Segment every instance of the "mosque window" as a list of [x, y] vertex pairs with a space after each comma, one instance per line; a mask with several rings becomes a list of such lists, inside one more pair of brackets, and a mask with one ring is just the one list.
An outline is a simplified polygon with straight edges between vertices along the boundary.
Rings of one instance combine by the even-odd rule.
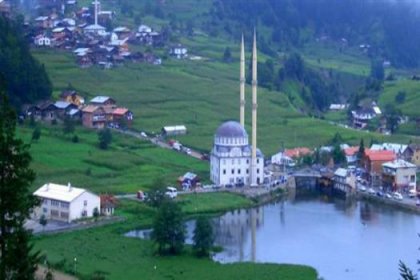
[[231, 174], [234, 174], [234, 169], [232, 169], [231, 172]]
[[234, 159], [232, 159], [232, 165], [234, 165]]
[[239, 168], [238, 170], [238, 174], [241, 174], [241, 170]]
[[223, 169], [223, 173], [225, 176], [226, 172], [226, 169]]
[[257, 173], [258, 175], [260, 170], [258, 169], [257, 169]]
[[247, 168], [246, 170], [246, 174], [249, 174], [249, 170]]

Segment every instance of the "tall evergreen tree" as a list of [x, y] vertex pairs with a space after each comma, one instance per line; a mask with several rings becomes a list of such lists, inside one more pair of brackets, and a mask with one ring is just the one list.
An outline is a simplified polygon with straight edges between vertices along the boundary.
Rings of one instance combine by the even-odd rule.
[[364, 143], [364, 139], [361, 139], [359, 146], [359, 148], [357, 156], [358, 160], [362, 159], [363, 156], [365, 151]]
[[38, 201], [29, 191], [29, 187], [35, 178], [35, 174], [30, 168], [31, 157], [28, 150], [29, 146], [25, 144], [15, 136], [16, 121], [16, 114], [10, 106], [6, 96], [2, 92], [0, 103], [0, 279], [34, 279], [34, 274], [38, 260], [38, 254], [32, 252], [32, 248], [30, 242], [31, 233], [24, 228], [24, 222], [29, 216], [32, 209], [36, 206]]

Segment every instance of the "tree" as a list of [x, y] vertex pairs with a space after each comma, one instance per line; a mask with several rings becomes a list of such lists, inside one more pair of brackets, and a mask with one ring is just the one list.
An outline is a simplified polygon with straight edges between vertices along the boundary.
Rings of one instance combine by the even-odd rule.
[[209, 251], [213, 245], [214, 241], [214, 235], [212, 226], [208, 218], [209, 217], [201, 216], [197, 219], [196, 224], [196, 226], [194, 230], [193, 240], [194, 244], [193, 246], [198, 256], [208, 256], [209, 252]]
[[404, 91], [399, 91], [395, 97], [395, 102], [399, 104], [401, 104], [405, 102], [406, 96], [406, 92]]
[[343, 151], [337, 143], [335, 146], [334, 144], [334, 148], [332, 152], [332, 157], [334, 161], [334, 164], [340, 164], [346, 161], [345, 155]]
[[413, 273], [411, 269], [406, 266], [402, 261], [399, 262], [399, 266], [400, 276], [401, 276], [403, 280], [418, 280], [417, 276]]
[[229, 47], [226, 47], [224, 51], [223, 57], [223, 61], [227, 63], [231, 62], [232, 56], [231, 51]]
[[39, 220], [39, 224], [43, 227], [43, 231], [48, 222], [44, 214], [42, 214]]
[[174, 202], [169, 200], [165, 200], [161, 205], [156, 216], [154, 221], [153, 226], [152, 238], [158, 246], [158, 252], [161, 253], [178, 254], [182, 251], [184, 244], [186, 228], [183, 219], [183, 214], [180, 207]]
[[68, 134], [72, 134], [75, 130], [75, 124], [73, 120], [69, 117], [65, 117], [64, 119], [63, 126], [63, 132], [65, 135]]
[[168, 198], [165, 194], [166, 191], [165, 184], [163, 177], [158, 177], [156, 178], [155, 178], [152, 184], [145, 200], [146, 204], [147, 204], [152, 207], [159, 207], [164, 201], [168, 199]]
[[361, 160], [364, 154], [365, 150], [364, 143], [364, 139], [361, 139], [360, 141], [359, 148], [357, 156], [358, 161], [359, 160]]
[[41, 130], [38, 126], [33, 130], [32, 137], [32, 141], [38, 141], [40, 138], [41, 134]]
[[99, 147], [102, 149], [106, 150], [111, 142], [112, 142], [112, 135], [111, 131], [107, 128], [100, 130], [98, 133]]
[[31, 244], [30, 246], [31, 233], [24, 228], [25, 221], [29, 216], [32, 209], [38, 204], [38, 200], [32, 195], [29, 188], [35, 177], [35, 173], [30, 169], [31, 157], [28, 150], [29, 146], [25, 144], [15, 136], [16, 121], [16, 114], [11, 108], [5, 94], [2, 94], [0, 98], [0, 189], [0, 279], [34, 279], [34, 275], [39, 258], [38, 252], [34, 253]]

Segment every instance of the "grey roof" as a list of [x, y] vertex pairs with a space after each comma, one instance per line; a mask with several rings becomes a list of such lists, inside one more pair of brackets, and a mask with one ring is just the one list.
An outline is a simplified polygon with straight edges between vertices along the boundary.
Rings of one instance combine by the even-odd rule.
[[71, 103], [64, 101], [56, 101], [54, 105], [59, 109], [66, 109], [69, 105], [70, 107]]
[[248, 138], [247, 132], [245, 130], [241, 124], [235, 121], [227, 121], [220, 125], [216, 132], [216, 137], [220, 137], [235, 138], [244, 137]]

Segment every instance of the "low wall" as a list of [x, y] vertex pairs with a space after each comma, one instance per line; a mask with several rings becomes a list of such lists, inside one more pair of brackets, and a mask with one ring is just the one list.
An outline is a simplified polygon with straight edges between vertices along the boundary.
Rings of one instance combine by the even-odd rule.
[[364, 193], [359, 192], [356, 196], [358, 199], [370, 201], [374, 202], [379, 203], [400, 209], [412, 212], [418, 214], [420, 214], [420, 207], [415, 205], [413, 200], [413, 204], [409, 204], [406, 202], [393, 199], [389, 199], [384, 197], [379, 197], [379, 196], [366, 193]]

